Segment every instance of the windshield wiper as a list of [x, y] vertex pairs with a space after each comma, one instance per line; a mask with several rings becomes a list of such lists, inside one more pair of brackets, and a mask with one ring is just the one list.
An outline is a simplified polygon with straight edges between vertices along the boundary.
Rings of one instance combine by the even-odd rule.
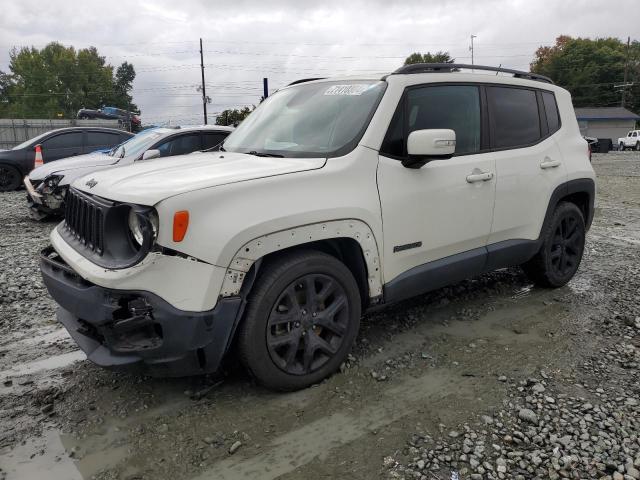
[[126, 147], [122, 146], [122, 152], [120, 156], [120, 158], [124, 158], [125, 154], [125, 148]]
[[284, 156], [279, 154], [275, 154], [263, 152], [251, 151], [247, 153], [249, 154], [261, 157], [269, 157], [280, 158], [284, 158]]

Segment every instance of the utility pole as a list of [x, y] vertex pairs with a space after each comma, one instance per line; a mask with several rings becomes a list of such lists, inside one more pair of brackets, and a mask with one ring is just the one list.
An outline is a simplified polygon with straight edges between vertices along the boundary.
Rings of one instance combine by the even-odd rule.
[[204, 124], [207, 125], [207, 103], [208, 99], [206, 95], [205, 84], [204, 64], [203, 61], [203, 47], [202, 38], [200, 38], [200, 46], [201, 68], [201, 76], [202, 84], [201, 82], [202, 96], [203, 110], [204, 120]]
[[621, 107], [624, 108], [625, 106], [625, 98], [626, 88], [628, 77], [628, 66], [629, 62], [630, 44], [630, 36], [628, 36], [625, 65], [624, 74], [624, 78], [622, 92]]
[[477, 38], [477, 36], [472, 34], [470, 37], [471, 43], [469, 49], [471, 52], [471, 65], [474, 65], [474, 38]]

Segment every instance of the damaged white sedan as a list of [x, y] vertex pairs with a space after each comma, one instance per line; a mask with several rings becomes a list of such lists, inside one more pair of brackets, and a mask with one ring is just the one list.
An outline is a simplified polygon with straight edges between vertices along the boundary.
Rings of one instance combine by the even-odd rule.
[[28, 194], [27, 198], [30, 215], [38, 221], [47, 217], [63, 215], [65, 198], [69, 185], [77, 178], [101, 170], [129, 165], [139, 161], [190, 153], [215, 147], [220, 144], [233, 129], [225, 126], [199, 126], [197, 127], [171, 127], [150, 129], [142, 132], [107, 152], [97, 152], [68, 158], [47, 163], [33, 170], [24, 179], [24, 184]]

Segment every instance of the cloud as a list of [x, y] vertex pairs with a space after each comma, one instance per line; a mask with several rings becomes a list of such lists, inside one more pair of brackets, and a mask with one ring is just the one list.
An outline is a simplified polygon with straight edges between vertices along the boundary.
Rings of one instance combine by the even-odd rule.
[[449, 0], [441, 1], [409, 0], [402, 2], [370, 0], [308, 2], [291, 0], [214, 2], [202, 0], [176, 2], [147, 0], [137, 4], [121, 0], [107, 2], [71, 0], [53, 2], [22, 0], [18, 2], [5, 2], [0, 20], [0, 69], [6, 70], [10, 46], [32, 45], [41, 46], [53, 40], [80, 48], [95, 45], [113, 66], [126, 61], [133, 63], [138, 73], [134, 86], [134, 99], [143, 111], [143, 121], [201, 122], [201, 101], [196, 89], [200, 82], [198, 38], [203, 37], [207, 94], [214, 99], [208, 111], [214, 113], [225, 108], [258, 103], [262, 90], [262, 77], [268, 77], [272, 90], [298, 78], [389, 71], [400, 65], [405, 57], [414, 51], [448, 51], [460, 62], [470, 62], [469, 37], [475, 33], [475, 61], [479, 63], [526, 69], [537, 47], [552, 42], [561, 34], [590, 37], [614, 36], [622, 38], [637, 30], [635, 17], [618, 13], [634, 10], [637, 0], [619, 0], [614, 8], [601, 8], [592, 1], [559, 2], [555, 0]]

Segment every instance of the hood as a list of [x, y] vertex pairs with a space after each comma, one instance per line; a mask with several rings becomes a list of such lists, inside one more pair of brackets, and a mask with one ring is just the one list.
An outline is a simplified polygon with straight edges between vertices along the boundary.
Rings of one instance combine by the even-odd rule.
[[75, 156], [46, 163], [43, 165], [32, 170], [28, 177], [32, 180], [42, 180], [53, 174], [60, 174], [64, 175], [68, 172], [73, 174], [72, 170], [85, 169], [92, 167], [101, 167], [116, 164], [119, 158], [112, 157], [103, 153], [98, 153], [94, 152], [89, 154]]
[[[190, 191], [267, 177], [322, 168], [326, 162], [326, 158], [283, 158], [261, 157], [242, 153], [224, 152], [209, 152], [198, 155], [183, 155], [148, 161], [139, 161], [132, 165], [87, 175], [75, 181], [73, 187], [109, 199], [146, 205], [153, 205], [166, 198]], [[89, 188], [88, 183], [94, 186]]]

